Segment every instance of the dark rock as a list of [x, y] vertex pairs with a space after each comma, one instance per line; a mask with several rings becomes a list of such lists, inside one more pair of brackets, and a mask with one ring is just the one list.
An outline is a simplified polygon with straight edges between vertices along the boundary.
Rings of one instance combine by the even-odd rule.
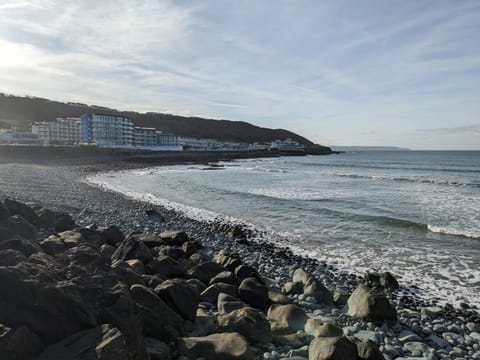
[[357, 348], [358, 358], [356, 359], [367, 360], [384, 360], [384, 357], [375, 343], [369, 340], [367, 341], [362, 341], [354, 337], [348, 337], [348, 340], [355, 344]]
[[360, 284], [347, 301], [348, 315], [361, 319], [371, 321], [377, 321], [381, 322], [386, 321], [395, 321], [397, 318], [395, 307], [391, 305], [386, 297], [383, 293], [378, 293], [366, 285]]
[[333, 293], [333, 300], [335, 304], [335, 305], [340, 306], [345, 305], [347, 302], [350, 295], [349, 293], [343, 292], [336, 290]]
[[242, 262], [238, 253], [233, 252], [225, 250], [221, 250], [214, 258], [213, 261], [214, 261], [220, 265], [233, 272], [236, 268], [242, 264]]
[[189, 240], [188, 236], [187, 235], [184, 231], [169, 231], [165, 232], [161, 232], [160, 236], [164, 244], [169, 245], [176, 246], [180, 246], [184, 243]]
[[214, 262], [208, 261], [210, 262], [205, 262], [197, 265], [191, 268], [187, 272], [187, 276], [190, 278], [195, 278], [207, 284], [211, 282], [209, 281], [218, 274], [223, 271], [225, 271], [225, 268]]
[[38, 217], [34, 210], [30, 207], [22, 203], [18, 202], [14, 200], [6, 199], [4, 203], [4, 205], [8, 208], [10, 215], [11, 216], [16, 215], [20, 215], [30, 223], [34, 225], [36, 225], [38, 218]]
[[2, 360], [31, 360], [42, 351], [42, 345], [40, 340], [37, 335], [31, 332], [27, 327], [23, 326], [16, 329], [11, 329], [0, 324], [0, 352]]
[[99, 249], [102, 245], [106, 243], [106, 239], [101, 232], [98, 231], [98, 230], [86, 228], [80, 228], [77, 230], [83, 237], [85, 242], [86, 242], [93, 245], [97, 248]]
[[149, 248], [143, 243], [139, 241], [133, 237], [129, 237], [119, 245], [117, 249], [111, 258], [112, 262], [116, 260], [121, 260], [138, 259], [146, 263], [147, 263], [154, 258]]
[[165, 219], [160, 212], [160, 210], [156, 208], [151, 208], [153, 209], [149, 209], [145, 210], [146, 215], [151, 219], [160, 222], [164, 222], [165, 220]]
[[192, 285], [181, 279], [173, 279], [171, 280], [167, 280], [155, 288], [155, 293], [171, 308], [186, 320], [195, 321], [197, 308], [200, 300], [200, 294], [196, 286]]
[[5, 227], [1, 226], [0, 227], [0, 241], [7, 240], [11, 239], [16, 237], [15, 233], [13, 232], [9, 229]]
[[7, 219], [10, 215], [10, 214], [9, 210], [7, 206], [1, 202], [0, 203], [0, 222], [1, 222]]
[[115, 273], [121, 278], [123, 282], [129, 286], [131, 286], [136, 284], [145, 285], [145, 281], [140, 274], [136, 272], [129, 266], [127, 262], [120, 260], [118, 260], [113, 262], [111, 266]]
[[207, 288], [207, 285], [197, 279], [188, 279], [187, 282], [188, 283], [192, 285], [196, 286], [200, 294], [201, 293]]
[[0, 250], [5, 250], [9, 249], [16, 250], [22, 253], [26, 256], [29, 256], [37, 252], [43, 252], [43, 250], [38, 243], [33, 241], [20, 238], [12, 238], [14, 239], [5, 240], [0, 242]]
[[217, 307], [219, 314], [227, 314], [235, 310], [237, 310], [243, 308], [247, 306], [244, 302], [239, 299], [232, 296], [224, 293], [220, 293], [219, 295], [218, 293], [217, 303]]
[[276, 304], [271, 306], [268, 310], [267, 317], [270, 320], [275, 321], [286, 324], [289, 328], [295, 331], [299, 330], [303, 330], [306, 322], [308, 318], [304, 310], [298, 306], [293, 304], [281, 305]]
[[118, 329], [107, 323], [96, 328], [83, 331], [72, 335], [59, 342], [48, 347], [40, 356], [37, 360], [57, 360], [61, 359], [90, 360], [129, 360], [125, 337]]
[[242, 281], [238, 289], [238, 293], [241, 299], [251, 306], [265, 310], [268, 308], [269, 304], [268, 294], [268, 290], [266, 286], [262, 283], [258, 282], [256, 278], [247, 278]]
[[390, 272], [386, 272], [382, 273], [367, 273], [365, 277], [365, 283], [371, 287], [377, 287], [390, 290], [394, 290], [399, 288], [399, 283]]
[[38, 236], [37, 228], [33, 225], [21, 215], [14, 215], [9, 217], [7, 222], [9, 230], [15, 234], [20, 236], [23, 238], [30, 240], [36, 240]]
[[5, 250], [1, 250], [0, 253], [0, 266], [14, 266], [21, 262], [26, 261], [28, 261], [27, 257], [22, 253], [16, 250], [11, 249], [7, 249]]
[[55, 223], [54, 228], [56, 232], [61, 232], [65, 231], [72, 230], [77, 227], [74, 220], [73, 219], [70, 214], [64, 213], [61, 213], [57, 214], [57, 219]]
[[310, 343], [309, 350], [309, 360], [357, 360], [357, 350], [356, 346], [345, 337], [317, 337]]
[[158, 255], [160, 256], [164, 255], [172, 258], [176, 260], [180, 259], [185, 257], [185, 253], [182, 249], [178, 247], [171, 246], [165, 245], [167, 246], [161, 246], [155, 249], [158, 249]]
[[270, 303], [275, 304], [283, 304], [283, 305], [292, 303], [292, 300], [288, 297], [281, 293], [277, 291], [269, 290], [268, 292], [268, 296]]
[[124, 240], [124, 235], [120, 229], [116, 226], [112, 225], [110, 226], [100, 227], [98, 228], [98, 232], [105, 238], [105, 242], [110, 245], [115, 246]]
[[294, 273], [292, 279], [294, 283], [298, 283], [299, 282], [305, 285], [307, 282], [312, 276], [313, 275], [311, 275], [301, 268], [297, 268]]
[[43, 240], [39, 243], [42, 249], [48, 254], [52, 256], [65, 252], [65, 251], [69, 248], [75, 245], [73, 244], [68, 245], [63, 242], [61, 238], [55, 235], [52, 235], [46, 239]]
[[146, 350], [150, 360], [169, 360], [171, 359], [169, 346], [165, 343], [154, 338], [148, 338], [148, 336], [145, 340]]
[[210, 360], [254, 360], [254, 353], [250, 350], [249, 345], [245, 338], [240, 333], [220, 333], [202, 337], [181, 338], [177, 343], [180, 353], [192, 359], [202, 358]]
[[284, 284], [283, 291], [287, 294], [291, 295], [295, 294], [299, 294], [303, 293], [303, 283], [301, 282], [288, 282]]
[[195, 241], [187, 241], [183, 243], [181, 248], [187, 258], [189, 257], [196, 252], [199, 248], [198, 243]]
[[57, 218], [57, 216], [55, 212], [51, 210], [44, 208], [40, 208], [36, 213], [38, 217], [37, 226], [40, 228], [53, 228], [55, 225]]
[[323, 285], [321, 281], [310, 277], [304, 285], [304, 290], [303, 292], [305, 296], [311, 296], [315, 298], [318, 302], [327, 305], [333, 305], [333, 297], [330, 291]]
[[184, 276], [185, 272], [182, 266], [178, 262], [171, 258], [167, 256], [160, 256], [146, 264], [146, 272], [152, 275], [157, 275], [163, 278], [178, 277]]
[[239, 283], [241, 283], [244, 279], [249, 278], [254, 278], [259, 282], [263, 284], [265, 284], [265, 282], [261, 275], [258, 273], [257, 269], [251, 266], [247, 265], [240, 265], [235, 268], [235, 274]]
[[219, 315], [217, 318], [219, 332], [238, 332], [251, 342], [269, 342], [272, 338], [270, 324], [264, 315], [258, 310], [248, 307], [244, 307], [223, 315]]
[[233, 296], [237, 296], [237, 289], [234, 285], [220, 283], [216, 283], [211, 285], [204, 290], [200, 295], [201, 301], [205, 301], [216, 305], [218, 297], [220, 293], [224, 293]]
[[306, 321], [304, 329], [306, 333], [312, 335], [316, 337], [338, 337], [343, 335], [343, 332], [342, 328], [333, 323], [323, 321], [319, 319], [315, 319], [311, 318]]
[[221, 283], [225, 283], [233, 285], [237, 285], [237, 280], [235, 274], [230, 271], [222, 271], [213, 277], [210, 281], [210, 285], [216, 283], [220, 282]]
[[143, 334], [148, 337], [152, 337], [164, 341], [173, 341], [183, 334], [183, 319], [176, 313], [159, 297], [152, 291], [144, 286], [140, 285], [133, 285], [130, 289], [131, 295], [140, 308], [144, 324], [143, 327]]
[[228, 231], [228, 236], [232, 238], [241, 239], [246, 239], [247, 237], [247, 233], [242, 225], [233, 225]]

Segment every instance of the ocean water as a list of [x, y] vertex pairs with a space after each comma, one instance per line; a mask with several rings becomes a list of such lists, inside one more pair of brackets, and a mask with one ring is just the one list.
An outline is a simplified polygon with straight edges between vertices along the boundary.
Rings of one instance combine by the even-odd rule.
[[453, 303], [466, 302], [480, 307], [480, 152], [422, 151], [403, 151], [399, 152], [359, 152], [328, 156], [286, 157], [245, 160], [221, 163], [222, 167], [216, 168], [200, 165], [185, 165], [116, 172], [93, 176], [87, 181], [136, 198], [184, 211], [189, 216], [206, 221], [221, 218], [246, 223], [264, 231], [266, 240], [288, 244], [295, 252], [328, 262], [342, 271], [361, 273], [369, 270], [390, 271], [396, 275], [402, 284], [417, 289], [418, 295], [436, 299], [441, 303]]

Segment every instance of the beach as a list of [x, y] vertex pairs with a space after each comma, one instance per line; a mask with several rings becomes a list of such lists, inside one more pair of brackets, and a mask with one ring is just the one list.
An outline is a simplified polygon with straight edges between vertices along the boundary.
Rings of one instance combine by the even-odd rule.
[[[222, 250], [237, 253], [244, 263], [258, 270], [268, 288], [274, 290], [301, 308], [309, 318], [335, 324], [345, 336], [352, 336], [359, 341], [372, 342], [385, 359], [409, 358], [442, 359], [480, 359], [480, 323], [478, 311], [467, 303], [457, 307], [437, 304], [435, 300], [422, 299], [400, 282], [399, 288], [385, 286], [382, 296], [395, 308], [395, 319], [360, 319], [343, 311], [348, 296], [366, 279], [365, 273], [348, 273], [326, 262], [295, 255], [287, 246], [261, 241], [256, 229], [240, 228], [238, 234], [231, 234], [233, 223], [226, 222], [222, 219], [205, 221], [189, 218], [185, 213], [129, 198], [121, 194], [84, 182], [88, 176], [113, 170], [140, 169], [150, 164], [132, 161], [100, 164], [93, 162], [72, 166], [58, 166], [21, 163], [0, 164], [0, 201], [9, 198], [61, 212], [69, 212], [79, 227], [91, 225], [116, 225], [125, 234], [134, 231], [149, 234], [158, 234], [168, 231], [184, 231], [189, 237], [203, 245], [202, 255], [211, 259]], [[305, 334], [303, 327], [292, 343], [271, 340], [259, 343], [249, 341], [255, 359], [277, 359], [297, 356], [296, 359], [308, 358], [313, 348], [313, 341], [323, 338]], [[326, 303], [313, 296], [308, 296], [291, 289], [292, 279], [300, 267], [311, 278], [325, 286], [332, 295], [332, 301]], [[210, 315], [218, 315], [218, 309], [207, 306], [205, 312]], [[174, 358], [180, 358], [175, 349], [179, 345], [169, 345]], [[51, 234], [46, 230], [40, 237]]]

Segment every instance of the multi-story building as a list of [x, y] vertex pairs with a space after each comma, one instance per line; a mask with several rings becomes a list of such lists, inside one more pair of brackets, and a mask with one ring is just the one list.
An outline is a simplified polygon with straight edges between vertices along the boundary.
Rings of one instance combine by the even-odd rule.
[[19, 131], [13, 130], [7, 130], [3, 132], [3, 142], [14, 145], [36, 145], [41, 143], [38, 135], [30, 132]]
[[167, 134], [160, 132], [162, 131], [157, 131], [156, 134], [156, 145], [160, 147], [171, 146], [178, 146], [179, 144], [178, 140], [178, 136], [173, 134]]
[[45, 144], [63, 144], [76, 145], [81, 142], [81, 122], [80, 118], [58, 118], [54, 121], [48, 122], [37, 122], [32, 125], [32, 133], [37, 134], [41, 141]]
[[100, 147], [129, 147], [133, 146], [135, 133], [133, 119], [125, 116], [103, 114], [89, 113], [81, 116], [81, 139], [83, 143], [88, 143], [95, 144]]
[[285, 139], [287, 140], [276, 140], [271, 143], [271, 150], [288, 151], [301, 152], [305, 150], [305, 149], [304, 145], [290, 139]]
[[156, 128], [136, 127], [134, 128], [134, 132], [133, 145], [136, 147], [154, 147], [157, 145]]

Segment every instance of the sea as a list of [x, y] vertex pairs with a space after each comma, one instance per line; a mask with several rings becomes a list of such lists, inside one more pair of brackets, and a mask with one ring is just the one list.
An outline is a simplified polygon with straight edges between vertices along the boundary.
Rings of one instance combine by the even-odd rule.
[[283, 157], [242, 160], [205, 165], [192, 164], [113, 172], [91, 176], [87, 181], [134, 198], [177, 210], [196, 220], [210, 221], [222, 219], [247, 225], [258, 229], [264, 240], [289, 246], [295, 253], [327, 262], [339, 271], [360, 274], [370, 271], [389, 271], [397, 277], [402, 285], [416, 292], [418, 296], [432, 299], [441, 304], [449, 303], [456, 305], [464, 303], [480, 307], [480, 151], [363, 151], [324, 156]]

